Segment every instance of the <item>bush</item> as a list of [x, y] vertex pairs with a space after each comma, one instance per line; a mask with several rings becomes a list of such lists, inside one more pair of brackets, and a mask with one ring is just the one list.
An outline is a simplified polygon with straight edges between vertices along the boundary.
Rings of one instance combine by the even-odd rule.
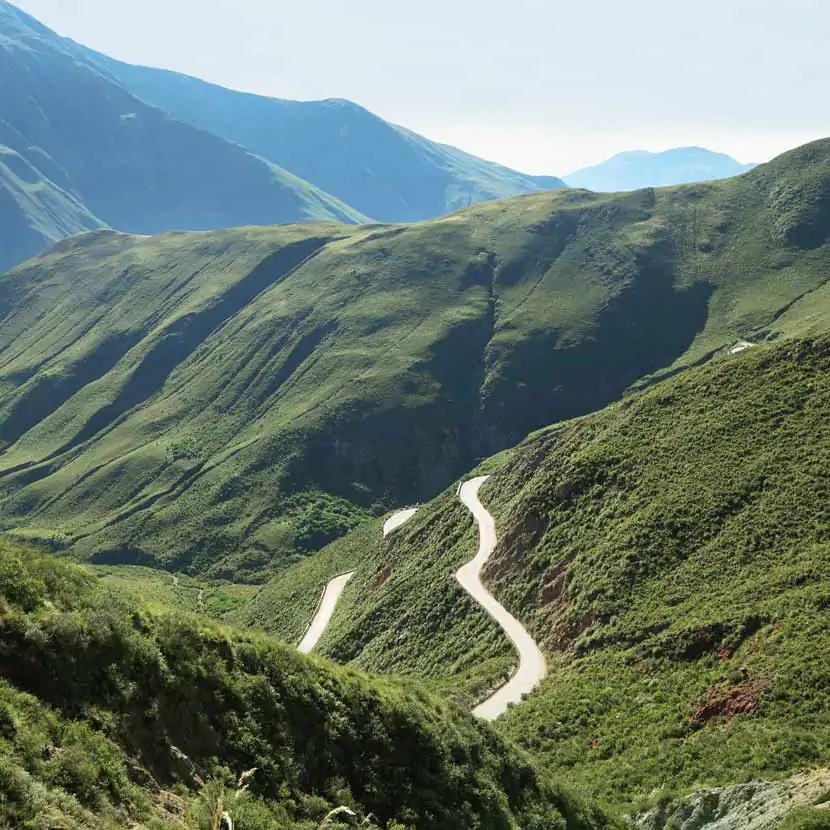
[[822, 809], [811, 807], [807, 807], [798, 809], [790, 813], [785, 819], [780, 826], [780, 830], [830, 830], [830, 809]]

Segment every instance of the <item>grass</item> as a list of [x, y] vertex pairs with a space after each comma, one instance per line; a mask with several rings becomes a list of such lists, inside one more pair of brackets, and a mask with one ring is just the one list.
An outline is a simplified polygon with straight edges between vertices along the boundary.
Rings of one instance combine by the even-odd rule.
[[[548, 657], [550, 674], [538, 691], [496, 725], [567, 781], [586, 787], [592, 796], [631, 809], [641, 809], [663, 794], [781, 775], [830, 761], [830, 710], [827, 706], [830, 592], [830, 486], [825, 472], [830, 464], [830, 432], [828, 428], [830, 341], [821, 339], [764, 345], [717, 359], [633, 395], [600, 412], [543, 430], [475, 471], [492, 473], [481, 497], [495, 515], [501, 541], [484, 575], [498, 599], [528, 625]], [[475, 552], [475, 530], [451, 487], [390, 539], [349, 537], [272, 581], [241, 614], [252, 624], [275, 626], [264, 610], [272, 596], [279, 605], [314, 567], [321, 580], [346, 564], [358, 569], [319, 648], [338, 661], [422, 679], [447, 696], [468, 703], [482, 697], [514, 661], [507, 641], [457, 587], [451, 573]]]
[[[237, 623], [265, 630], [289, 642], [298, 642], [310, 621], [323, 588], [333, 576], [351, 570], [356, 571], [339, 600], [335, 615], [316, 650], [319, 654], [375, 672], [418, 677], [434, 690], [466, 707], [489, 688], [497, 685], [509, 674], [516, 660], [498, 628], [447, 574], [474, 555], [475, 537], [471, 524], [463, 520], [464, 509], [447, 497], [424, 507], [413, 519], [384, 539], [380, 522], [371, 522], [275, 578], [231, 618]], [[432, 585], [430, 593], [410, 592], [413, 580]]]
[[133, 601], [154, 612], [159, 612], [171, 609], [202, 614], [220, 621], [245, 605], [259, 591], [256, 586], [217, 581], [204, 581], [182, 575], [163, 572], [140, 566], [105, 566], [97, 565], [89, 568], [104, 585], [126, 595]]
[[781, 825], [780, 830], [830, 830], [830, 812], [825, 808], [811, 808], [801, 808], [792, 812], [784, 821]]
[[0, 213], [3, 229], [3, 249], [0, 255], [0, 273], [36, 255], [65, 236], [101, 227], [105, 224], [92, 214], [77, 199], [50, 180], [34, 165], [19, 153], [0, 144]]
[[821, 329], [829, 261], [824, 239], [825, 187], [830, 178], [827, 141], [788, 154], [736, 180], [620, 195], [559, 191], [482, 204], [440, 220], [410, 226], [357, 228], [316, 224], [141, 239], [103, 232], [65, 242], [57, 250], [0, 279], [0, 299], [6, 312], [0, 336], [0, 497], [4, 529], [100, 564], [136, 564], [237, 581], [263, 581], [360, 523], [399, 504], [427, 500], [476, 463], [547, 424], [583, 415], [616, 400], [633, 384], [646, 384], [721, 352], [741, 337], [760, 342]]
[[101, 585], [88, 571], [0, 539], [0, 823], [6, 826], [119, 827], [211, 827], [229, 809], [239, 826], [260, 830], [316, 828], [339, 806], [388, 828], [549, 828], [563, 824], [579, 830], [609, 826], [602, 812], [560, 791], [526, 756], [462, 711], [410, 683], [406, 686], [302, 657], [291, 647], [179, 612], [155, 613]]
[[616, 799], [664, 785], [688, 787], [784, 773], [830, 759], [830, 716], [822, 690], [830, 679], [821, 656], [830, 645], [826, 611], [830, 570], [829, 488], [823, 471], [830, 458], [830, 434], [827, 429], [829, 343], [822, 340], [754, 349], [687, 374], [599, 415], [540, 436], [521, 449], [484, 495], [497, 505], [505, 539], [490, 578], [505, 603], [522, 612], [554, 657], [541, 693], [506, 719], [503, 728], [575, 778], [590, 776], [594, 791]]

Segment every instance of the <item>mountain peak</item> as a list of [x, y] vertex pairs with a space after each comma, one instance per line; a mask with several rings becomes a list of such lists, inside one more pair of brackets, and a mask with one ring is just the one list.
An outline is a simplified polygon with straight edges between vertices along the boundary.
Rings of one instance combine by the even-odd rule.
[[566, 182], [572, 187], [584, 188], [600, 192], [630, 191], [650, 187], [667, 186], [727, 178], [744, 173], [756, 165], [742, 164], [728, 155], [697, 146], [686, 146], [656, 152], [643, 150], [624, 151], [599, 164], [578, 170], [566, 176]]

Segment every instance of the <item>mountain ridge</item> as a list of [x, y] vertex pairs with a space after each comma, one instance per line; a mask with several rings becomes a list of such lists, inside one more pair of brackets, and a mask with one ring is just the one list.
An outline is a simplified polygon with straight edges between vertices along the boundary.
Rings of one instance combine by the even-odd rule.
[[408, 129], [386, 121], [360, 105], [339, 97], [317, 101], [294, 101], [231, 90], [179, 72], [127, 64], [81, 46], [83, 52], [118, 78], [132, 93], [184, 121], [229, 139], [305, 179], [379, 222], [409, 222], [429, 219], [487, 200], [564, 187], [564, 182], [554, 177], [526, 175], [444, 144], [434, 142]]
[[[152, 233], [173, 229], [203, 229], [236, 225], [265, 224], [310, 218], [363, 222], [366, 217], [290, 173], [220, 138], [178, 121], [129, 94], [105, 69], [85, 59], [79, 49], [6, 1], [0, 5], [0, 78], [10, 93], [4, 97], [0, 137], [5, 162], [0, 169], [4, 228], [22, 228], [24, 233], [4, 235], [0, 270], [38, 253], [68, 233], [106, 225], [138, 233]], [[26, 170], [25, 180], [8, 166], [9, 159], [21, 158]]]
[[[315, 223], [141, 239], [112, 233], [82, 236], [0, 278], [6, 317], [0, 333], [0, 493], [4, 527], [104, 564], [154, 564], [187, 572], [259, 580], [394, 505], [427, 499], [485, 456], [520, 441], [532, 430], [603, 407], [627, 391], [711, 358], [739, 340], [786, 336], [820, 325], [828, 264], [827, 226], [830, 141], [821, 141], [790, 153], [736, 180], [617, 195], [557, 190], [479, 205], [442, 219], [413, 225], [354, 227]], [[814, 325], [795, 308], [812, 302]], [[62, 291], [63, 306], [54, 309], [54, 291]]]

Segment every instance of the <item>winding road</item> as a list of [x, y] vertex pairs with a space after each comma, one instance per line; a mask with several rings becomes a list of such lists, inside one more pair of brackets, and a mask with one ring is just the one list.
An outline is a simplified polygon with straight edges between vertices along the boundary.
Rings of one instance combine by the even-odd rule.
[[[479, 545], [477, 555], [454, 574], [458, 582], [472, 597], [500, 626], [515, 646], [519, 657], [519, 667], [510, 679], [490, 696], [473, 709], [473, 715], [488, 721], [495, 720], [505, 712], [510, 704], [517, 704], [548, 674], [545, 658], [533, 639], [521, 623], [506, 610], [486, 589], [481, 580], [481, 571], [494, 551], [497, 541], [494, 519], [481, 503], [477, 494], [489, 476], [482, 476], [470, 480], [459, 487], [458, 496], [471, 512], [479, 528]], [[311, 624], [298, 647], [299, 651], [306, 654], [312, 651], [328, 627], [343, 590], [355, 571], [338, 575], [327, 583]], [[383, 536], [387, 535], [411, 519], [419, 508], [408, 508], [392, 515], [383, 525]]]
[[310, 653], [319, 641], [329, 624], [344, 588], [355, 572], [353, 571], [336, 577], [328, 582], [325, 588], [314, 617], [298, 647], [299, 651], [304, 654]]
[[487, 590], [481, 581], [480, 574], [493, 552], [497, 542], [493, 517], [482, 505], [478, 497], [479, 490], [488, 477], [482, 476], [469, 480], [461, 486], [459, 493], [461, 500], [472, 513], [479, 527], [479, 547], [476, 557], [456, 572], [456, 578], [461, 585], [501, 627], [513, 643], [519, 655], [519, 667], [510, 680], [473, 710], [473, 715], [491, 722], [504, 713], [510, 704], [518, 703], [546, 676], [547, 668], [544, 656], [524, 626], [505, 609]]
[[383, 530], [384, 537], [408, 521], [414, 516], [418, 509], [417, 507], [401, 510], [393, 515], [384, 523]]
[[[347, 583], [356, 571], [352, 571], [338, 576], [329, 581], [325, 588], [316, 612], [303, 638], [298, 646], [298, 650], [304, 654], [310, 653], [318, 643], [328, 626], [334, 613], [337, 604]], [[409, 508], [396, 512], [384, 523], [382, 535], [386, 536], [394, 530], [402, 525], [414, 516], [418, 508]]]

